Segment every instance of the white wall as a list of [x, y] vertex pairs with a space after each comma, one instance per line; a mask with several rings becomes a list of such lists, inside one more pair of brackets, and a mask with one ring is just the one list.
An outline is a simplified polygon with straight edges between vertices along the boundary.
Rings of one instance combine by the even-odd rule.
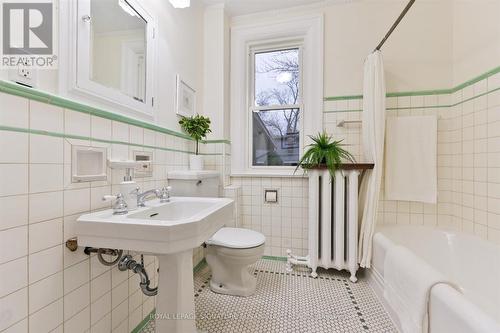
[[223, 5], [208, 6], [205, 11], [204, 34], [204, 85], [203, 114], [209, 117], [212, 121], [212, 132], [208, 137], [218, 139], [229, 138], [229, 42], [229, 28], [228, 19]]
[[500, 24], [499, 20], [500, 6], [500, 1], [494, 0], [453, 0], [453, 81], [454, 85], [460, 84], [478, 75], [494, 68], [500, 65]]
[[[451, 82], [451, 13], [448, 0], [434, 1], [421, 0], [417, 1], [382, 48], [385, 66], [388, 92], [430, 89], [441, 89], [449, 86]], [[362, 91], [362, 74], [364, 59], [378, 44], [406, 5], [406, 0], [378, 0], [374, 1], [360, 1], [349, 4], [340, 4], [324, 8], [325, 16], [325, 96], [354, 95]]]
[[[314, 5], [279, 11], [274, 11], [232, 18], [232, 25], [269, 22], [277, 20], [286, 20], [307, 13], [325, 13], [325, 79], [324, 91], [325, 97], [361, 94], [362, 86], [363, 63], [367, 55], [372, 52], [401, 12], [407, 2], [406, 0], [372, 0], [370, 1], [359, 1], [329, 5]], [[450, 8], [450, 0], [421, 0], [416, 2], [382, 49], [384, 56], [388, 91], [409, 91], [446, 88], [451, 84], [452, 76], [451, 60], [452, 56], [452, 12]]]

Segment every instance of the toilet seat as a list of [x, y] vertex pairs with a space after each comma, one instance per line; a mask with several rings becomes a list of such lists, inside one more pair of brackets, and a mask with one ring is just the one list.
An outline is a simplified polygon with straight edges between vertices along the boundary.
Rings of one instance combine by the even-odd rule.
[[245, 249], [252, 248], [260, 246], [265, 243], [265, 236], [258, 232], [252, 230], [239, 228], [229, 228], [225, 227], [216, 232], [210, 239], [206, 241], [206, 244], [211, 245], [219, 246], [236, 249]]

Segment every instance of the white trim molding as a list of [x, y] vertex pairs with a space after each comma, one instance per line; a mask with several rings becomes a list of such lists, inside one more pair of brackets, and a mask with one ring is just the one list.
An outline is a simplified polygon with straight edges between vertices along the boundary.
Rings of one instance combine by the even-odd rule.
[[300, 41], [302, 46], [302, 99], [303, 131], [302, 136], [305, 147], [309, 142], [308, 135], [316, 134], [322, 130], [323, 86], [324, 42], [324, 26], [322, 13], [303, 16], [292, 16], [287, 19], [276, 19], [261, 21], [257, 23], [234, 26], [231, 30], [231, 101], [230, 105], [231, 117], [231, 138], [232, 174], [241, 174], [287, 176], [293, 175], [294, 167], [268, 167], [250, 168], [249, 156], [248, 152], [250, 148], [248, 116], [249, 104], [248, 98], [249, 80], [249, 50], [252, 45], [268, 43], [275, 43], [291, 41]]
[[[91, 48], [90, 33], [90, 0], [81, 0], [77, 1], [61, 1], [59, 11], [60, 25], [59, 34], [60, 48], [59, 71], [59, 93], [63, 96], [109, 109], [116, 113], [150, 121], [155, 120], [155, 112], [157, 108], [154, 102], [157, 87], [155, 72], [158, 66], [157, 57], [157, 19], [144, 8], [139, 0], [127, 0], [128, 4], [133, 7], [146, 22], [146, 37], [147, 35], [145, 61], [146, 77], [145, 82], [146, 90], [143, 102], [134, 99], [126, 94], [98, 83], [90, 79], [90, 52]], [[88, 16], [87, 20], [82, 19]]]

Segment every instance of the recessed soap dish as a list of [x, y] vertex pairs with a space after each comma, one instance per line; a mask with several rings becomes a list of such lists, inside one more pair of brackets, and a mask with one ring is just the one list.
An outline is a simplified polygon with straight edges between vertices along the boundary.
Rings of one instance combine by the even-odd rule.
[[72, 146], [72, 182], [86, 182], [103, 180], [107, 180], [106, 166], [107, 156], [107, 152], [105, 148], [90, 147], [82, 146]]

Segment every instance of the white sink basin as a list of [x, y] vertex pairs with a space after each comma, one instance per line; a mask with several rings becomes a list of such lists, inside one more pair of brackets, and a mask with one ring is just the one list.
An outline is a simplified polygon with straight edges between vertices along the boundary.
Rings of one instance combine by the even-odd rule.
[[233, 200], [224, 198], [171, 198], [171, 202], [162, 204], [157, 200], [148, 202], [147, 207], [136, 210], [125, 215], [113, 215], [113, 210], [107, 210], [80, 216], [77, 221], [77, 235], [79, 245], [92, 247], [131, 250], [143, 253], [158, 254], [159, 266], [158, 293], [156, 299], [156, 313], [160, 315], [156, 320], [156, 332], [183, 333], [196, 333], [195, 319], [192, 249], [197, 247], [207, 240], [226, 223], [233, 219]]
[[112, 209], [83, 215], [78, 218], [76, 227], [79, 244], [85, 246], [131, 250], [145, 253], [168, 254], [179, 252], [198, 247], [226, 223], [232, 219], [233, 200], [225, 198], [205, 198], [175, 197], [168, 203], [160, 204], [158, 200], [148, 201], [147, 207], [141, 208], [124, 215], [113, 215]]

